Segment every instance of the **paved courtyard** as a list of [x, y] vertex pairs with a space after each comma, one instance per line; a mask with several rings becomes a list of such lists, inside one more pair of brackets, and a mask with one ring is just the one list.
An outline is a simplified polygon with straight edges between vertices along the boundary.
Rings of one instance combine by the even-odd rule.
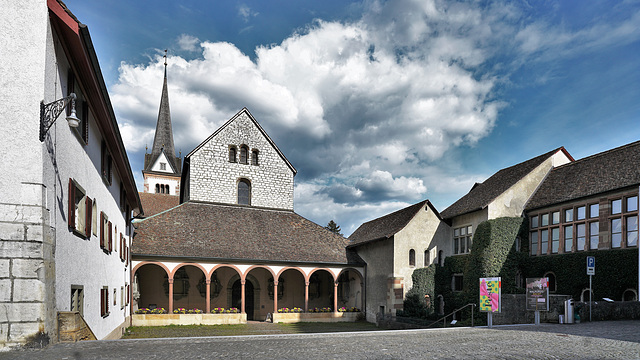
[[598, 322], [569, 325], [550, 324], [495, 327], [417, 330], [285, 335], [186, 338], [96, 341], [52, 345], [42, 350], [25, 350], [0, 353], [0, 359], [172, 359], [180, 358], [197, 359], [225, 358], [230, 359], [451, 359], [640, 359], [640, 321], [618, 321], [614, 322]]

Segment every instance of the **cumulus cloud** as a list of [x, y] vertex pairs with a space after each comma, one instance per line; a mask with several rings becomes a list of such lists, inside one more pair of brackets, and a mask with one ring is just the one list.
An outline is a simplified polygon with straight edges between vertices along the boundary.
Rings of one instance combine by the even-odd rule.
[[[254, 60], [231, 43], [201, 40], [185, 33], [178, 38], [180, 49], [188, 51], [201, 51], [201, 56], [189, 60], [176, 55], [171, 55], [168, 62], [169, 90], [176, 148], [188, 152], [246, 105], [299, 171], [296, 180], [296, 210], [307, 217], [321, 219], [332, 212], [347, 234], [353, 230], [350, 218], [361, 222], [419, 201], [430, 195], [429, 189], [441, 190], [445, 186], [431, 174], [437, 173], [440, 179], [449, 178], [456, 187], [469, 189], [472, 183], [430, 167], [453, 147], [474, 145], [493, 130], [504, 103], [493, 94], [497, 84], [505, 80], [505, 74], [497, 71], [501, 60], [495, 51], [501, 47], [518, 48], [523, 57], [572, 42], [574, 38], [592, 39], [590, 44], [597, 43], [591, 33], [560, 33], [560, 37], [548, 36], [549, 25], [529, 22], [519, 8], [512, 4], [475, 4], [417, 0], [405, 1], [370, 2], [361, 19], [351, 22], [334, 22], [318, 20], [277, 44], [257, 47]], [[119, 81], [110, 90], [127, 149], [139, 157], [144, 145], [152, 143], [162, 84], [163, 65], [160, 52], [149, 64], [121, 64]], [[627, 22], [610, 31], [609, 39], [617, 34], [638, 32], [637, 26]], [[242, 4], [237, 13], [246, 21], [258, 14]]]

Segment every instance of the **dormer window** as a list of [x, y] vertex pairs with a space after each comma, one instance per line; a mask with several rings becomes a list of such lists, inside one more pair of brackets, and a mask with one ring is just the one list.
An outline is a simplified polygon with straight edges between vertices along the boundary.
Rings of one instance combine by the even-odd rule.
[[237, 151], [235, 146], [230, 146], [229, 151], [229, 162], [235, 163], [236, 161], [237, 163], [236, 156]]
[[248, 164], [248, 146], [247, 148], [244, 144], [240, 149], [240, 163], [243, 164]]
[[160, 165], [160, 170], [166, 170], [166, 163], [161, 162]]
[[258, 161], [258, 150], [254, 150], [256, 149], [252, 150], [251, 159], [251, 164], [257, 166], [259, 164]]

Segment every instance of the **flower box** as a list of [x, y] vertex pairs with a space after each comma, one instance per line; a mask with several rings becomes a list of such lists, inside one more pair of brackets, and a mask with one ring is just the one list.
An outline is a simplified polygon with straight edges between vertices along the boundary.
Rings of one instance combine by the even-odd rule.
[[238, 313], [214, 314], [209, 314], [203, 313], [201, 314], [136, 314], [132, 315], [132, 326], [155, 326], [178, 325], [210, 325], [233, 324], [247, 324], [247, 314]]
[[276, 313], [272, 314], [273, 323], [285, 323], [308, 322], [353, 322], [357, 321], [360, 314], [360, 312], [330, 312], [306, 313]]

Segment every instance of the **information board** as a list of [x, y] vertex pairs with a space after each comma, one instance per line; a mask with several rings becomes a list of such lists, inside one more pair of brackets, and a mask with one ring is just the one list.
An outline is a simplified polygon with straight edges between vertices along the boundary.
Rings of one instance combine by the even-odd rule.
[[480, 278], [480, 289], [479, 310], [482, 312], [501, 312], [501, 277], [495, 277], [493, 278]]
[[549, 311], [549, 288], [548, 290], [549, 283], [548, 278], [526, 278], [526, 311]]

